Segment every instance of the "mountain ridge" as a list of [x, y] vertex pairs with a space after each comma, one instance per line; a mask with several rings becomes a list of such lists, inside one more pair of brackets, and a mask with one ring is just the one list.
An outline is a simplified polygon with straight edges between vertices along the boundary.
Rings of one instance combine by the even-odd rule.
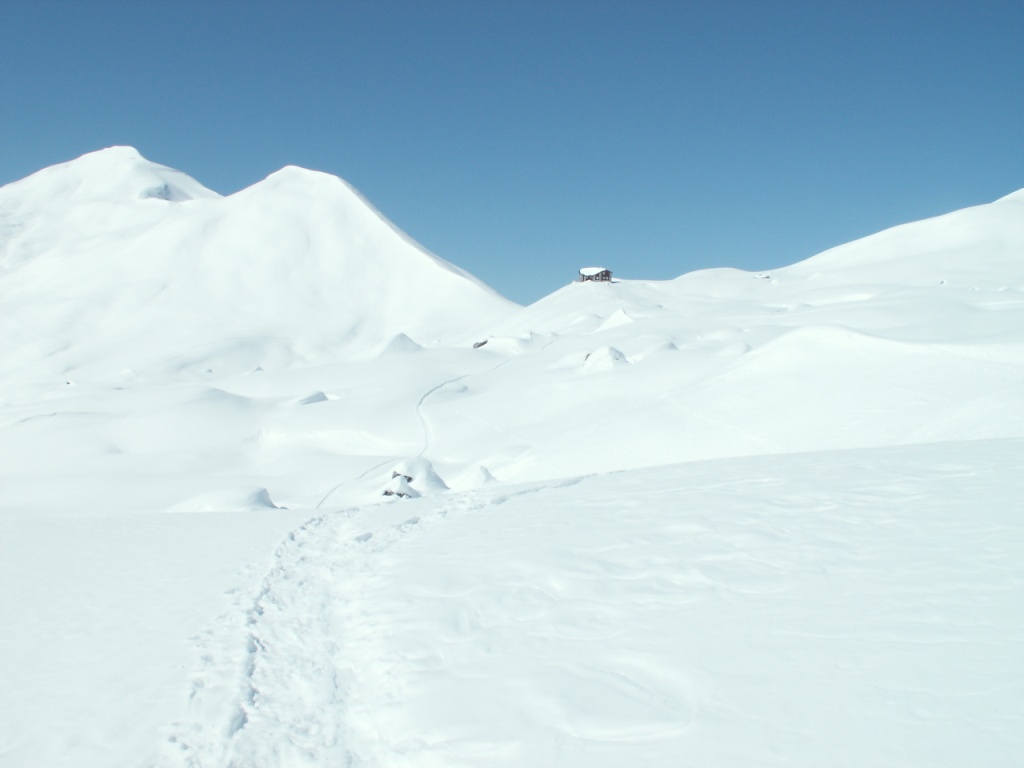
[[[315, 337], [322, 349], [357, 355], [402, 332], [424, 345], [463, 335], [467, 316], [485, 322], [509, 314], [515, 306], [476, 278], [422, 248], [338, 177], [291, 166], [233, 195], [222, 198], [180, 172], [148, 161], [132, 148], [117, 146], [44, 170], [0, 190], [0, 267], [5, 275], [0, 295], [13, 334], [19, 327], [50, 340], [40, 348], [40, 360], [62, 347], [64, 357], [89, 358], [94, 366], [113, 349], [112, 367], [135, 367], [124, 351], [130, 347], [165, 359], [223, 338], [299, 339]], [[68, 358], [67, 368], [81, 364]]]

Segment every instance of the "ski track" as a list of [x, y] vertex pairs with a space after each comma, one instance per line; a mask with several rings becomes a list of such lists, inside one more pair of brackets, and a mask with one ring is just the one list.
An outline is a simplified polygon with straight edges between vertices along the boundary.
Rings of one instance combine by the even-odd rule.
[[[161, 768], [250, 768], [254, 766], [358, 766], [366, 764], [362, 756], [351, 751], [352, 735], [345, 716], [349, 691], [360, 668], [370, 667], [387, 677], [388, 659], [366, 657], [374, 652], [374, 643], [359, 642], [374, 630], [360, 605], [360, 594], [375, 575], [375, 558], [415, 531], [443, 524], [449, 516], [469, 514], [518, 496], [578, 483], [584, 478], [570, 478], [559, 483], [521, 489], [489, 498], [476, 491], [434, 497], [420, 502], [397, 501], [370, 508], [344, 510], [315, 517], [290, 533], [274, 553], [272, 566], [249, 605], [239, 593], [230, 594], [231, 606], [195, 641], [198, 658], [188, 699], [186, 716], [168, 726], [162, 754], [154, 762]], [[368, 526], [360, 514], [366, 511], [401, 521]], [[359, 646], [360, 658], [352, 658], [346, 641]]]
[[[416, 416], [420, 423], [423, 436], [422, 440], [423, 444], [417, 455], [417, 459], [424, 457], [431, 447], [436, 430], [432, 422], [428, 419], [424, 410], [426, 402], [432, 395], [450, 385], [474, 376], [488, 374], [496, 371], [511, 362], [514, 358], [510, 357], [483, 371], [476, 371], [449, 378], [427, 389], [419, 398], [416, 405]], [[363, 479], [371, 473], [387, 465], [401, 460], [401, 456], [391, 456], [374, 465], [357, 476], [344, 481], [333, 487], [320, 499], [315, 508], [320, 510], [328, 499], [339, 490], [353, 482]], [[553, 341], [546, 344], [545, 348], [550, 345]]]
[[[490, 374], [500, 369], [511, 362], [515, 357], [508, 357], [493, 366], [480, 371], [471, 372], [450, 378], [432, 387], [423, 393], [417, 402], [416, 413], [421, 425], [423, 436], [423, 446], [417, 457], [424, 457], [432, 445], [436, 431], [432, 423], [427, 417], [424, 410], [426, 402], [432, 395], [450, 385], [471, 377]], [[555, 339], [543, 346], [542, 351], [559, 339]]]
[[[423, 436], [423, 446], [417, 456], [417, 458], [423, 457], [429, 449], [435, 433], [434, 428], [430, 421], [425, 417], [424, 408], [425, 403], [430, 396], [449, 385], [469, 377], [473, 374], [464, 374], [444, 381], [427, 390], [419, 399], [416, 406], [416, 413], [421, 425]], [[484, 373], [489, 372], [505, 364], [506, 360]]]

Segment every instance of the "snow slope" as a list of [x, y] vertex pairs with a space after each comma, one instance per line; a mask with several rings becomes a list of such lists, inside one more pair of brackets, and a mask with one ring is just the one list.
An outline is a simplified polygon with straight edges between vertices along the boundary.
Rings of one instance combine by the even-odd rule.
[[1021, 739], [1024, 573], [1024, 194], [883, 232], [769, 274], [710, 269], [671, 280], [572, 284], [522, 309], [407, 239], [339, 178], [291, 167], [226, 198], [126, 147], [84, 156], [0, 189], [0, 673], [0, 766], [483, 766], [1016, 765]]
[[318, 517], [282, 545], [253, 605], [242, 688], [216, 721], [207, 718], [202, 690], [170, 733], [161, 764], [178, 766], [194, 758], [216, 765], [674, 766], [829, 765], [1012, 766], [1019, 756], [1024, 669], [1018, 653], [1022, 634], [1024, 440], [695, 463], [591, 477], [546, 487], [520, 486], [438, 500], [416, 500], [386, 511]]
[[459, 335], [470, 317], [485, 321], [506, 315], [515, 307], [463, 271], [424, 251], [374, 210], [353, 189], [336, 177], [292, 167], [276, 172], [263, 181], [224, 199], [180, 173], [148, 162], [128, 147], [104, 150], [43, 171], [0, 190], [0, 270], [4, 277], [0, 295], [7, 319], [0, 342], [20, 354], [16, 361], [5, 355], [6, 373], [32, 367], [36, 389], [50, 376], [81, 379], [123, 375], [128, 377], [235, 371], [284, 366], [292, 361], [363, 352], [367, 346], [403, 332], [426, 344]]
[[[771, 273], [755, 274], [726, 269], [695, 272], [664, 283], [626, 281], [610, 284], [571, 284], [496, 326], [486, 348], [511, 353], [509, 365], [489, 379], [475, 378], [478, 409], [487, 412], [491, 434], [473, 434], [475, 448], [493, 439], [506, 447], [514, 435], [522, 448], [516, 459], [491, 467], [508, 478], [562, 475], [713, 457], [1016, 436], [1024, 422], [1024, 345], [1024, 196], [1018, 194], [988, 205], [896, 228]], [[528, 393], [532, 406], [526, 415], [500, 405]], [[445, 414], [454, 421], [462, 401]]]

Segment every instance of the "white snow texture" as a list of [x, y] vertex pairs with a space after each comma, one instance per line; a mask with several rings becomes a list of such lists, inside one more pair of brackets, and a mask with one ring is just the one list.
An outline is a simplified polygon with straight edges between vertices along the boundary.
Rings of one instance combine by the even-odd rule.
[[410, 240], [339, 178], [290, 166], [227, 198], [122, 146], [49, 168], [0, 189], [0, 763], [5, 768], [545, 767], [1019, 767], [1024, 740], [1024, 194], [892, 229], [769, 273], [707, 269], [667, 281], [575, 282], [522, 308]]

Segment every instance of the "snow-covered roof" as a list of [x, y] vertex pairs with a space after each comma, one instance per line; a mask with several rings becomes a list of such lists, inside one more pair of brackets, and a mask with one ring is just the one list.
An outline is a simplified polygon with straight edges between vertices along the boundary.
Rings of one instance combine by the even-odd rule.
[[585, 276], [592, 276], [600, 274], [600, 273], [609, 271], [611, 271], [604, 267], [584, 267], [579, 270], [579, 274]]

